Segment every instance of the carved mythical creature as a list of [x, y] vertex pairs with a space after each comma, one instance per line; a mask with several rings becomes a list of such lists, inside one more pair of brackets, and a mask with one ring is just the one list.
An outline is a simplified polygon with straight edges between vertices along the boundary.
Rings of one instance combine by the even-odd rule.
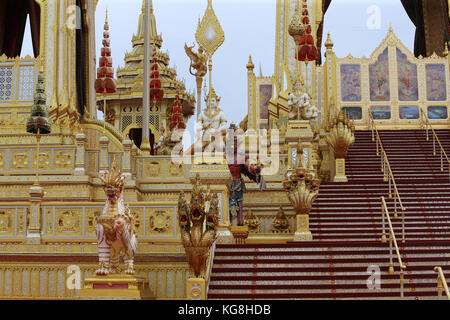
[[[199, 47], [198, 53], [195, 52], [191, 49], [195, 46], [189, 47], [185, 43], [185, 51], [191, 61], [190, 68], [190, 72], [193, 76], [200, 77], [200, 78], [205, 76], [207, 72], [207, 61], [208, 57], [204, 52], [202, 47]], [[193, 73], [192, 69], [196, 69], [196, 73]]]
[[201, 188], [199, 175], [197, 175], [193, 183], [193, 189], [189, 206], [182, 191], [180, 195], [178, 205], [178, 220], [181, 233], [181, 238], [186, 252], [186, 256], [189, 264], [191, 277], [200, 278], [205, 278], [206, 266], [210, 248], [216, 239], [216, 232], [218, 224], [219, 214], [218, 198], [217, 193], [211, 194], [209, 188], [205, 194]]
[[125, 265], [126, 265], [125, 274], [134, 274], [134, 258], [137, 246], [137, 241], [133, 226], [133, 221], [134, 217], [130, 210], [124, 206], [123, 196], [124, 180], [119, 171], [115, 160], [113, 166], [110, 172], [105, 172], [101, 178], [107, 198], [105, 206], [102, 213], [97, 219], [97, 233], [99, 253], [99, 268], [96, 272], [97, 275], [101, 275], [114, 274], [119, 272], [119, 257], [122, 252]]
[[271, 229], [272, 233], [289, 233], [290, 231], [290, 226], [289, 221], [286, 216], [282, 208], [281, 206], [275, 218], [272, 223]]

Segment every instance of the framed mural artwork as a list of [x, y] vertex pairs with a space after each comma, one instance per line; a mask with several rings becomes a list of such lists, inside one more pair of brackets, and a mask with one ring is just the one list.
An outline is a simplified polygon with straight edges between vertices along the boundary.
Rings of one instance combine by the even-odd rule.
[[341, 97], [342, 101], [348, 101], [346, 102], [357, 101], [361, 101], [361, 69], [360, 65], [341, 65], [340, 75], [341, 77]]
[[362, 108], [360, 107], [342, 107], [342, 112], [347, 115], [350, 119], [355, 120], [361, 120], [362, 118]]
[[378, 58], [378, 60], [375, 64], [369, 65], [370, 94], [370, 101], [389, 101], [390, 99], [389, 73], [388, 52], [387, 47], [383, 52]]
[[446, 84], [445, 71], [445, 64], [426, 64], [426, 73], [427, 95], [427, 99], [430, 101], [443, 101], [447, 100]]
[[398, 95], [400, 101], [417, 101], [419, 96], [418, 91], [417, 65], [411, 63], [407, 60], [407, 56], [404, 54], [397, 48], [397, 55], [398, 89]]
[[260, 119], [265, 120], [269, 119], [268, 118], [268, 108], [270, 100], [272, 97], [272, 92], [273, 88], [272, 85], [268, 85], [264, 84], [259, 86], [259, 95], [260, 115]]
[[429, 106], [427, 110], [428, 118], [429, 119], [436, 119], [434, 120], [441, 119], [448, 119], [448, 111], [446, 106]]
[[419, 107], [417, 106], [400, 106], [399, 109], [399, 115], [400, 119], [407, 120], [412, 120], [419, 119]]
[[388, 106], [372, 106], [371, 109], [371, 113], [374, 120], [386, 120], [391, 119], [391, 108]]

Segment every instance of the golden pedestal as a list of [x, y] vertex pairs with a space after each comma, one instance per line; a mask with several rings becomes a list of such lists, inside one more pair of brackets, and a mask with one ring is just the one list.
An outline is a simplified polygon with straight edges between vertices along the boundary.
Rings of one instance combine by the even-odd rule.
[[206, 300], [206, 286], [205, 279], [201, 278], [189, 278], [187, 282], [187, 299], [190, 300]]
[[148, 281], [144, 278], [132, 275], [114, 274], [115, 275], [95, 276], [84, 280], [84, 287], [80, 292], [79, 298], [83, 300], [147, 300], [154, 299], [154, 297], [150, 290]]
[[236, 244], [245, 244], [246, 240], [247, 239], [249, 234], [249, 230], [248, 226], [230, 226], [230, 231], [232, 234], [234, 238]]
[[309, 229], [309, 215], [305, 214], [299, 214], [296, 216], [297, 228], [297, 229], [294, 235], [294, 241], [298, 242], [301, 241], [312, 241], [312, 235]]
[[335, 160], [336, 166], [336, 174], [334, 180], [334, 182], [348, 182], [345, 171], [345, 159], [343, 158], [339, 158]]

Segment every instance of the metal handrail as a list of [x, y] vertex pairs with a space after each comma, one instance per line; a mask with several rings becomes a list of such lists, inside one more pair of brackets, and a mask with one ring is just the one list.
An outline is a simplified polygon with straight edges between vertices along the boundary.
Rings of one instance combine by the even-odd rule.
[[438, 137], [427, 116], [424, 111], [420, 108], [420, 113], [421, 115], [420, 120], [425, 124], [426, 132], [426, 140], [429, 141], [429, 129], [430, 127], [433, 135], [433, 156], [436, 156], [436, 140], [440, 148], [441, 172], [444, 172], [444, 156], [446, 160], [447, 160], [449, 172], [449, 180], [450, 178], [450, 161]]
[[437, 285], [438, 295], [439, 297], [442, 296], [442, 290], [443, 288], [445, 292], [448, 300], [450, 300], [450, 292], [446, 281], [445, 276], [441, 267], [436, 267], [435, 266], [434, 271], [438, 273], [438, 277], [437, 280], [438, 284]]
[[388, 222], [389, 232], [389, 260], [390, 258], [388, 274], [394, 275], [393, 252], [393, 245], [394, 245], [399, 265], [400, 269], [400, 295], [402, 299], [404, 296], [404, 270], [407, 268], [405, 264], [403, 264], [398, 246], [393, 227], [391, 221], [389, 213], [385, 200], [384, 196], [381, 197], [382, 207], [382, 242], [386, 244], [385, 220], [385, 216]]
[[214, 242], [212, 246], [211, 245], [210, 250], [207, 262], [207, 268], [205, 274], [205, 281], [206, 293], [206, 297], [208, 296], [209, 288], [209, 284], [212, 271], [213, 263], [215, 254], [216, 242]]
[[[398, 219], [397, 201], [399, 205], [402, 212], [402, 243], [405, 243], [405, 209], [402, 202], [395, 180], [393, 172], [391, 168], [387, 154], [384, 149], [383, 144], [378, 131], [376, 127], [375, 122], [371, 113], [369, 115], [371, 121], [372, 141], [376, 141], [376, 152], [377, 156], [381, 156], [381, 170], [384, 175], [383, 180], [389, 183], [389, 193], [388, 195], [389, 199], [392, 199], [392, 187], [394, 190], [394, 218]], [[381, 154], [379, 153], [381, 149]]]

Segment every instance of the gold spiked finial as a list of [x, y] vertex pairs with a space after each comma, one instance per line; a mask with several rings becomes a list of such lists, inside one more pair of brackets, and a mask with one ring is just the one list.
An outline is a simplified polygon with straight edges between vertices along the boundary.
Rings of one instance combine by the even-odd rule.
[[329, 32], [327, 38], [327, 39], [325, 43], [325, 48], [326, 46], [327, 50], [331, 50], [333, 48], [334, 44], [331, 39], [330, 34]]
[[108, 24], [108, 9], [106, 6], [106, 13], [105, 20], [105, 24]]
[[446, 57], [449, 55], [449, 51], [448, 44], [449, 43], [445, 42], [443, 56]]
[[254, 68], [255, 67], [252, 61], [251, 55], [250, 54], [249, 59], [247, 66], [246, 66], [249, 71], [252, 71]]

